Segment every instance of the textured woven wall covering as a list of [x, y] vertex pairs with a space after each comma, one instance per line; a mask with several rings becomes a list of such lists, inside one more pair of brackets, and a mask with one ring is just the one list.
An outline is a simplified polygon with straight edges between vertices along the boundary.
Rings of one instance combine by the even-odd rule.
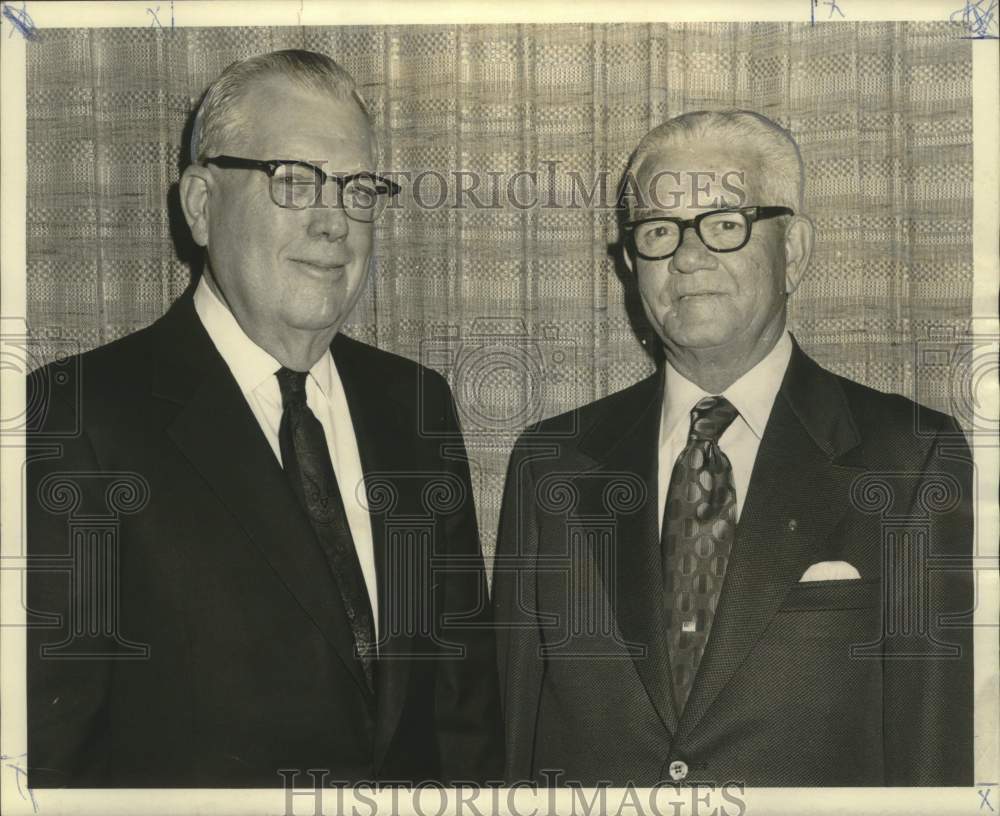
[[[792, 328], [806, 349], [828, 367], [879, 389], [915, 396], [935, 407], [949, 409], [947, 366], [914, 367], [914, 343], [933, 329], [960, 332], [968, 325], [972, 287], [972, 70], [970, 45], [945, 24], [865, 23], [812, 26], [793, 24], [407, 26], [403, 27], [49, 30], [28, 48], [28, 156], [27, 249], [28, 319], [45, 358], [68, 347], [91, 348], [151, 323], [189, 283], [192, 249], [175, 200], [187, 122], [202, 89], [231, 61], [268, 50], [297, 47], [327, 52], [354, 73], [373, 111], [385, 168], [454, 176], [457, 171], [495, 172], [505, 179], [520, 170], [553, 173], [561, 195], [572, 171], [589, 184], [602, 173], [616, 181], [636, 140], [650, 127], [685, 110], [736, 106], [758, 110], [794, 131], [807, 166], [807, 209], [818, 227], [818, 247], [807, 279], [792, 301]], [[374, 273], [346, 333], [448, 372], [460, 405], [475, 474], [484, 546], [492, 551], [506, 457], [515, 434], [528, 423], [627, 386], [652, 369], [626, 310], [626, 291], [607, 246], [617, 238], [614, 213], [603, 208], [520, 208], [502, 200], [499, 208], [403, 206], [388, 212], [378, 227]], [[437, 197], [429, 174], [423, 200]]]

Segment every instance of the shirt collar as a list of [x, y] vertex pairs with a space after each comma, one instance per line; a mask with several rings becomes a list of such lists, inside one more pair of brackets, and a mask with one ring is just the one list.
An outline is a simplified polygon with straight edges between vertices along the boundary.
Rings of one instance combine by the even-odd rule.
[[[721, 393], [732, 403], [757, 439], [761, 439], [792, 353], [792, 345], [789, 333], [785, 330], [775, 345], [761, 361]], [[676, 371], [667, 361], [665, 367], [665, 391], [663, 407], [663, 439], [669, 438], [679, 423], [689, 424], [691, 410], [700, 399], [711, 395]]]
[[[263, 394], [277, 396], [280, 404], [280, 393], [274, 375], [282, 366], [276, 359], [252, 340], [244, 331], [232, 313], [206, 282], [204, 275], [197, 285], [194, 295], [195, 309], [211, 339], [232, 373], [241, 391], [248, 395], [263, 387]], [[328, 348], [310, 370], [309, 374], [326, 398], [330, 399], [334, 373], [332, 356]]]

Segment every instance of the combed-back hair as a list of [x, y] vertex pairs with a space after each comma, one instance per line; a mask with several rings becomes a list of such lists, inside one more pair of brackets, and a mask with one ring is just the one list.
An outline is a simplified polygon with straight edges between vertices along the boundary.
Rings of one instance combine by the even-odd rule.
[[190, 144], [191, 161], [200, 163], [205, 159], [223, 152], [226, 146], [248, 125], [241, 103], [255, 81], [274, 76], [284, 77], [304, 88], [332, 94], [336, 99], [355, 101], [370, 125], [370, 116], [365, 102], [357, 91], [354, 77], [328, 56], [315, 52], [294, 49], [272, 52], [247, 58], [230, 64], [205, 92], [194, 121]]
[[669, 152], [669, 147], [701, 141], [708, 141], [731, 148], [734, 156], [748, 157], [760, 167], [752, 181], [759, 200], [746, 203], [773, 206], [787, 206], [800, 213], [803, 207], [804, 169], [798, 146], [789, 132], [765, 116], [751, 110], [689, 111], [673, 118], [652, 129], [643, 137], [629, 161], [629, 172], [635, 174], [642, 163], [650, 154], [663, 151]]

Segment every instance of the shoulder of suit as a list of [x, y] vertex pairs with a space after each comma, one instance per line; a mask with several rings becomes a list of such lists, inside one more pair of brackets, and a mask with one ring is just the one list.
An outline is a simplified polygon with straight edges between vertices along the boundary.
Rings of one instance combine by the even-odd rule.
[[338, 372], [346, 388], [356, 387], [361, 391], [392, 402], [408, 417], [418, 417], [424, 429], [431, 433], [456, 431], [457, 425], [457, 409], [446, 379], [439, 373], [409, 358], [383, 350], [341, 334], [333, 342], [333, 353]]
[[154, 324], [108, 343], [78, 354], [62, 357], [37, 368], [28, 375], [27, 382], [29, 397], [42, 388], [57, 400], [60, 394], [71, 394], [79, 398], [87, 398], [96, 395], [107, 397], [120, 390], [138, 389], [150, 377], [152, 344]]
[[897, 458], [923, 460], [942, 435], [964, 442], [964, 437], [953, 417], [899, 394], [883, 392], [842, 376], [829, 372], [839, 382], [856, 428], [861, 436], [861, 449], [882, 454], [890, 453]]
[[384, 350], [344, 334], [338, 334], [333, 344], [335, 361], [347, 361], [369, 372], [377, 375], [386, 389], [401, 387], [405, 389], [419, 377], [423, 379], [424, 384], [447, 389], [447, 381], [440, 373], [410, 358]]
[[581, 437], [594, 425], [603, 418], [616, 415], [627, 409], [633, 409], [636, 401], [648, 399], [652, 389], [656, 388], [659, 381], [659, 376], [655, 373], [648, 377], [621, 390], [560, 414], [543, 420], [525, 429], [521, 438], [525, 440], [536, 437], [565, 436], [570, 433], [574, 436]]
[[375, 346], [345, 334], [341, 333], [336, 336], [334, 343], [335, 356], [346, 354], [360, 358], [367, 358], [380, 366], [402, 370], [431, 370], [411, 358], [381, 349]]
[[[82, 353], [57, 360], [32, 371], [28, 379], [30, 388], [46, 387], [57, 379], [72, 387], [72, 393], [107, 395], [121, 389], [140, 389], [149, 378], [154, 351], [157, 344], [157, 322], [147, 327], [106, 344]], [[440, 374], [410, 359], [375, 347], [344, 335], [338, 335], [337, 341], [338, 351], [348, 355], [360, 367], [377, 373], [389, 390], [396, 384], [412, 382], [417, 374], [423, 375], [427, 381], [437, 385], [445, 385], [445, 380]]]
[[81, 431], [96, 432], [101, 428], [115, 432], [123, 426], [142, 423], [147, 416], [153, 371], [152, 327], [147, 327], [104, 345], [85, 352], [57, 359], [32, 371], [26, 379], [25, 406], [26, 430], [29, 435], [76, 437]]

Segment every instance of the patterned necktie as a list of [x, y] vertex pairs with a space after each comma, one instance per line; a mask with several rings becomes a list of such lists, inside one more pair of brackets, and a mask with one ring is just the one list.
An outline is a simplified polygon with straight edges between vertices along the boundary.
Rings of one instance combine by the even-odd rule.
[[736, 498], [730, 462], [718, 445], [718, 440], [739, 413], [724, 397], [713, 396], [701, 399], [691, 412], [691, 426], [687, 443], [674, 465], [665, 505], [662, 536], [665, 602], [668, 627], [668, 642], [674, 690], [679, 713], [683, 711], [708, 639], [735, 535], [736, 523]]
[[347, 520], [346, 512], [333, 468], [323, 427], [307, 405], [305, 386], [307, 373], [282, 368], [276, 374], [281, 392], [283, 408], [279, 431], [279, 441], [284, 469], [301, 504], [306, 511], [339, 589], [354, 637], [356, 648], [370, 690], [374, 690], [375, 635], [372, 611], [361, 567]]

